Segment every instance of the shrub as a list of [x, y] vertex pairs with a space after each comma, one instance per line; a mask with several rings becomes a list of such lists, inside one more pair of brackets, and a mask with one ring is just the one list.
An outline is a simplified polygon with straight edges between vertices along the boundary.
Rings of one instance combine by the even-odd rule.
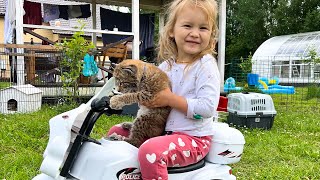
[[319, 85], [315, 84], [311, 84], [313, 85], [309, 86], [307, 91], [306, 98], [308, 100], [314, 98], [320, 98], [320, 89]]
[[64, 39], [64, 41], [60, 44], [56, 44], [56, 46], [62, 49], [64, 55], [62, 60], [60, 64], [61, 72], [61, 78], [63, 86], [63, 88], [67, 93], [68, 96], [72, 98], [68, 100], [74, 100], [78, 98], [79, 96], [79, 88], [78, 90], [79, 82], [79, 78], [82, 72], [83, 64], [83, 59], [86, 54], [89, 50], [94, 48], [94, 46], [92, 42], [88, 42], [83, 36], [84, 32], [83, 31], [84, 24], [82, 23], [80, 28], [80, 31], [74, 33], [71, 39], [70, 40]]

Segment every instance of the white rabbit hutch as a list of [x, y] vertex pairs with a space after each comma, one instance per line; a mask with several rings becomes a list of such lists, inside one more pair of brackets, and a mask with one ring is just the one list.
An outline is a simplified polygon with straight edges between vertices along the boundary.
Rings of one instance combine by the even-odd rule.
[[252, 66], [252, 72], [259, 75], [261, 77], [268, 77], [266, 78], [278, 77], [280, 83], [311, 83], [320, 78], [320, 64], [315, 64], [305, 61], [310, 58], [310, 52], [312, 51], [316, 52], [318, 58], [320, 55], [320, 31], [316, 32], [312, 32], [279, 36], [274, 37], [269, 39], [260, 45], [261, 46], [257, 49], [252, 58], [253, 65]]
[[40, 109], [41, 108], [42, 100], [42, 91], [39, 89], [29, 84], [25, 84], [27, 85], [23, 85], [13, 86], [3, 89], [0, 90], [0, 113], [4, 114], [19, 113], [26, 113], [35, 111]]

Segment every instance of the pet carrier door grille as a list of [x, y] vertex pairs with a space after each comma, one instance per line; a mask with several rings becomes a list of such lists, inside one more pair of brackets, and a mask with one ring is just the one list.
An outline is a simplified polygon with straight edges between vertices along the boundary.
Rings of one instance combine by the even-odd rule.
[[262, 111], [266, 110], [266, 100], [264, 99], [251, 99], [251, 110], [254, 111]]

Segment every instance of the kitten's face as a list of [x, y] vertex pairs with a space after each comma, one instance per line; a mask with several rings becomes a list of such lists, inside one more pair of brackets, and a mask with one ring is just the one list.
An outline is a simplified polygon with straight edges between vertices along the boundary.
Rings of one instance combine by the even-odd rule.
[[125, 66], [124, 65], [120, 63], [119, 66], [118, 64], [114, 70], [113, 75], [115, 78], [117, 91], [121, 92], [122, 93], [131, 93], [136, 92], [138, 91], [138, 87], [137, 72], [136, 74], [137, 69], [136, 66], [133, 65]]

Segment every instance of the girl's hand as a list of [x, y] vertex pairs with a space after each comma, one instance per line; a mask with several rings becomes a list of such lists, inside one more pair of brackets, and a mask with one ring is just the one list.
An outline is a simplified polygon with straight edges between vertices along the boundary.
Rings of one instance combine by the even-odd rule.
[[153, 108], [158, 107], [162, 107], [169, 106], [169, 104], [170, 100], [173, 95], [173, 94], [169, 88], [167, 88], [161, 91], [157, 94], [155, 96], [152, 101], [146, 102], [142, 102], [141, 104], [148, 107]]

